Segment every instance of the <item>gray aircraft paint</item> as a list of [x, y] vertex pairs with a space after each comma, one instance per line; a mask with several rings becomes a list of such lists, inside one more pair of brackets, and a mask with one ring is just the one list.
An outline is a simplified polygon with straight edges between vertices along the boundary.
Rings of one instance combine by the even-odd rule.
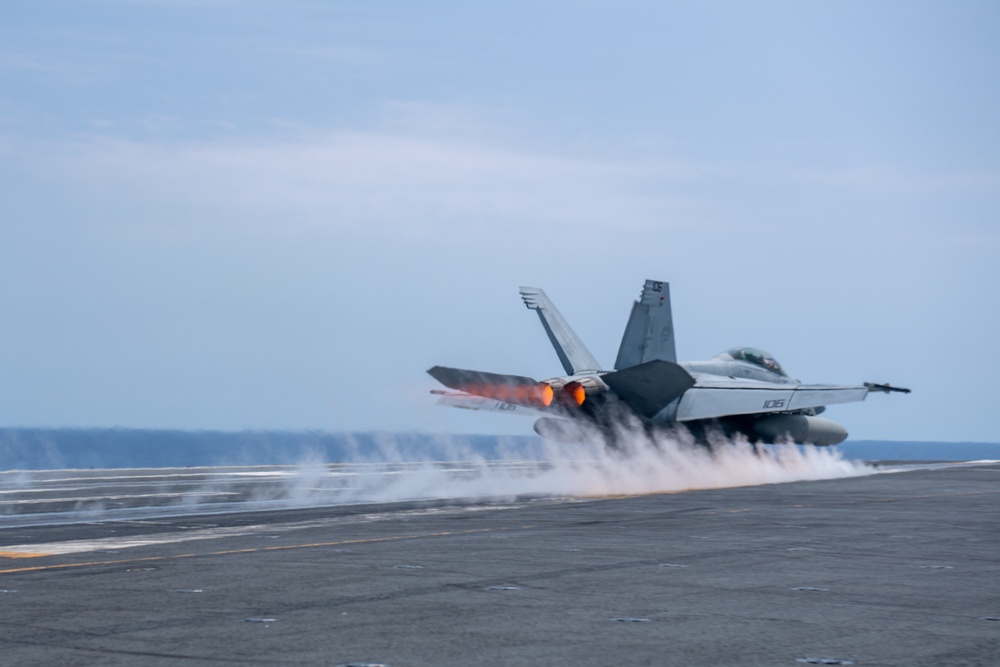
[[[438, 392], [442, 406], [545, 416], [536, 423], [536, 431], [559, 439], [567, 433], [555, 420], [609, 427], [609, 422], [630, 417], [654, 427], [681, 424], [697, 429], [718, 428], [728, 433], [741, 433], [754, 440], [791, 441], [820, 445], [835, 445], [847, 438], [847, 430], [835, 422], [817, 417], [828, 405], [863, 401], [870, 392], [909, 392], [909, 390], [880, 384], [842, 385], [806, 384], [789, 377], [770, 354], [754, 348], [733, 348], [707, 361], [677, 363], [669, 284], [662, 281], [646, 280], [640, 297], [633, 307], [622, 338], [613, 373], [604, 371], [541, 288], [521, 287], [521, 294], [527, 307], [536, 311], [567, 375], [535, 383], [534, 379], [435, 366], [427, 372], [455, 392]], [[549, 394], [550, 403], [540, 404], [539, 393], [528, 394], [526, 390], [534, 384]], [[568, 400], [564, 393], [572, 388], [583, 400], [578, 404]]]
[[639, 300], [633, 304], [631, 314], [624, 333], [615, 365], [617, 371], [657, 359], [672, 362], [677, 362], [670, 299], [669, 284], [660, 281], [646, 280]]
[[592, 373], [600, 370], [601, 366], [594, 356], [586, 347], [542, 289], [530, 287], [520, 287], [520, 293], [525, 304], [528, 308], [536, 311], [549, 338], [567, 374], [572, 375], [588, 372]]

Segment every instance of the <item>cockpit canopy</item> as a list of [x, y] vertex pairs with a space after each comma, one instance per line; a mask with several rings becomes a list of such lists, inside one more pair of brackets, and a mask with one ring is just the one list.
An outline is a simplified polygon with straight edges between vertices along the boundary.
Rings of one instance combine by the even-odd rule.
[[760, 367], [784, 377], [786, 374], [778, 362], [768, 353], [760, 349], [748, 347], [730, 349], [727, 352], [734, 360], [746, 362]]

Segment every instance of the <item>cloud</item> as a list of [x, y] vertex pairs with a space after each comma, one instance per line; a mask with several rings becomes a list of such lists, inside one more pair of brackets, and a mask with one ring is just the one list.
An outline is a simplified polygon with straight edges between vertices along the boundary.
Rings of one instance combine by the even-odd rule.
[[926, 193], [930, 191], [940, 193], [961, 193], [995, 195], [1000, 194], [1000, 172], [988, 170], [966, 170], [950, 171], [916, 170], [899, 165], [879, 163], [875, 164], [854, 165], [844, 168], [825, 170], [799, 170], [792, 173], [793, 178], [832, 187], [846, 187], [879, 192], [906, 193]]
[[465, 137], [454, 138], [403, 127], [391, 131], [311, 130], [280, 139], [235, 141], [173, 142], [104, 138], [41, 145], [7, 144], [32, 168], [86, 193], [107, 199], [141, 202], [149, 208], [191, 206], [211, 211], [219, 224], [376, 233], [399, 232], [428, 235], [501, 222], [525, 233], [548, 230], [581, 233], [614, 223], [620, 229], [662, 226], [675, 218], [685, 202], [673, 193], [675, 182], [690, 175], [689, 167], [666, 160], [570, 156]]
[[317, 45], [313, 46], [289, 46], [269, 48], [265, 49], [265, 53], [307, 61], [315, 61], [325, 64], [334, 64], [354, 66], [360, 66], [384, 63], [389, 59], [388, 53], [376, 49], [342, 45]]
[[56, 77], [70, 84], [87, 84], [104, 78], [108, 72], [108, 67], [90, 62], [85, 62], [79, 58], [63, 57], [64, 58], [29, 53], [3, 52], [0, 56], [0, 70], [7, 70], [25, 72], [32, 74]]

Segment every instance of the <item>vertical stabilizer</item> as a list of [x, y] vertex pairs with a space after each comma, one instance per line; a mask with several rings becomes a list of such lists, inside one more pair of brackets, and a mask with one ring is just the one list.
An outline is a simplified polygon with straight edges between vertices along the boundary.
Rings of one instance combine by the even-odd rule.
[[623, 336], [615, 366], [615, 370], [622, 370], [655, 360], [677, 362], [669, 289], [669, 284], [661, 281], [646, 280], [640, 299], [634, 305]]
[[526, 306], [536, 311], [549, 338], [567, 374], [572, 375], [580, 372], [601, 370], [597, 361], [575, 333], [549, 299], [542, 289], [531, 287], [520, 287], [520, 293]]

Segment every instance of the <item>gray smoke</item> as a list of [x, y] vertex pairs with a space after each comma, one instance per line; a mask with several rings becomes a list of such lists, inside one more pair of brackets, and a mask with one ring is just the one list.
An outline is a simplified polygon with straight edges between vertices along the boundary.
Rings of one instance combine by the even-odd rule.
[[862, 462], [845, 460], [838, 450], [782, 445], [754, 449], [747, 442], [716, 437], [710, 449], [693, 443], [685, 432], [650, 437], [637, 429], [619, 434], [619, 449], [609, 449], [599, 442], [584, 439], [573, 445], [542, 442], [535, 445], [501, 447], [502, 460], [488, 460], [475, 454], [460, 438], [439, 437], [434, 460], [404, 460], [389, 435], [382, 439], [377, 450], [358, 455], [350, 471], [332, 469], [319, 461], [304, 462], [287, 481], [286, 498], [303, 503], [337, 499], [341, 502], [382, 502], [421, 499], [511, 499], [528, 496], [589, 497], [659, 493], [836, 478], [873, 474], [876, 469]]

